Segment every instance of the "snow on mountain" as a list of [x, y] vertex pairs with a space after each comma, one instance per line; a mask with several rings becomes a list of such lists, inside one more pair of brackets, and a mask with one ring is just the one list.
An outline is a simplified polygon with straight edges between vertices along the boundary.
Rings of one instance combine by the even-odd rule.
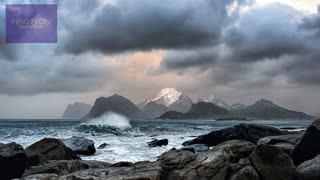
[[210, 95], [208, 98], [204, 99], [199, 98], [199, 101], [208, 102], [210, 102], [217, 106], [230, 110], [231, 108], [227, 103], [218, 97], [214, 95]]
[[151, 101], [156, 103], [157, 104], [163, 105], [167, 107], [172, 110], [174, 110], [180, 112], [186, 112], [190, 109], [192, 104], [192, 100], [187, 96], [183, 93], [173, 88], [165, 88], [160, 91], [154, 99], [150, 100]]
[[233, 110], [239, 110], [243, 109], [247, 107], [248, 106], [240, 103], [235, 103], [237, 104], [234, 104], [230, 107], [232, 111]]

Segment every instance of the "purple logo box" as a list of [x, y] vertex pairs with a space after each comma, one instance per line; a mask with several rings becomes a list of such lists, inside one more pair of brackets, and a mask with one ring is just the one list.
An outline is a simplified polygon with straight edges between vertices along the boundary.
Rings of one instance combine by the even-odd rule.
[[6, 42], [9, 43], [57, 43], [57, 5], [55, 4], [7, 4], [6, 7]]

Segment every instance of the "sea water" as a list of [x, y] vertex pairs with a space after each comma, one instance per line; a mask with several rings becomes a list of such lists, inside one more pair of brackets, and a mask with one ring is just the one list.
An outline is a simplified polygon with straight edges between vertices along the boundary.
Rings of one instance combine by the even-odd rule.
[[[182, 143], [199, 135], [215, 130], [233, 126], [242, 123], [248, 123], [259, 124], [281, 128], [289, 128], [304, 129], [311, 124], [311, 121], [270, 120], [266, 121], [262, 120], [256, 121], [225, 121], [203, 120], [129, 120], [125, 117], [114, 114], [108, 114], [100, 118], [84, 122], [83, 121], [67, 120], [0, 120], [0, 142], [3, 143], [15, 142], [26, 147], [39, 140], [46, 137], [57, 138], [68, 138], [74, 136], [79, 136], [91, 139], [94, 141], [96, 148], [101, 144], [105, 143], [109, 144], [103, 149], [97, 149], [97, 152], [92, 156], [81, 156], [82, 159], [89, 160], [95, 160], [104, 161], [112, 163], [122, 161], [127, 161], [134, 162], [147, 160], [151, 161], [155, 160], [162, 153], [173, 148], [180, 148]], [[165, 138], [169, 140], [169, 145], [162, 147], [149, 148], [147, 142], [153, 140], [153, 138], [160, 139]]]

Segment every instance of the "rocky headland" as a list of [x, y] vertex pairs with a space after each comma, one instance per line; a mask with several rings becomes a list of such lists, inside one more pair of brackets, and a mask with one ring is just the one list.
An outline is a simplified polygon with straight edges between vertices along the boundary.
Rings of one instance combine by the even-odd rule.
[[[113, 164], [106, 162], [80, 160], [79, 155], [91, 155], [95, 153], [95, 147], [92, 141], [82, 137], [75, 137], [64, 139], [45, 138], [25, 148], [16, 143], [0, 144], [0, 173], [1, 179], [50, 180], [85, 180], [89, 179], [128, 180], [192, 180], [196, 179], [231, 180], [315, 180], [320, 179], [320, 146], [318, 142], [320, 135], [320, 120], [315, 120], [304, 132], [291, 132], [270, 127], [250, 124], [241, 124], [228, 128], [210, 132], [183, 143], [184, 147], [180, 149], [172, 149], [160, 155], [156, 161], [151, 162], [147, 161], [134, 163], [130, 162], [120, 162]], [[150, 148], [168, 144], [167, 139], [149, 141]]]

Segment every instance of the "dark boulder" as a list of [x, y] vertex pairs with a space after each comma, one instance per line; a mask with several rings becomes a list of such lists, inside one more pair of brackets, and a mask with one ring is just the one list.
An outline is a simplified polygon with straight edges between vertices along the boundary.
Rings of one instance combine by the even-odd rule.
[[66, 139], [62, 139], [63, 143], [75, 152], [76, 154], [85, 155], [90, 156], [88, 155], [93, 155], [96, 151], [94, 144], [94, 142], [92, 140], [81, 137], [78, 137], [74, 136], [74, 137]]
[[265, 137], [259, 140], [257, 144], [259, 145], [262, 144], [274, 146], [279, 148], [288, 154], [291, 155], [291, 153], [294, 148], [295, 144], [299, 142], [303, 135], [303, 133], [298, 133], [300, 134], [295, 134], [279, 136], [271, 136]]
[[299, 180], [319, 180], [320, 178], [320, 155], [319, 155], [315, 157], [316, 158], [304, 162], [297, 167], [296, 174], [296, 179]]
[[75, 152], [65, 145], [61, 140], [52, 138], [45, 138], [37, 142], [26, 148], [26, 153], [28, 157], [28, 163], [33, 166], [49, 160], [67, 160], [80, 159], [75, 153]]
[[153, 140], [149, 142], [148, 141], [148, 146], [151, 147], [165, 146], [168, 145], [168, 139], [163, 139], [159, 140], [155, 139]]
[[162, 168], [166, 173], [164, 179], [180, 180], [207, 179], [225, 179], [228, 175], [228, 171], [230, 162], [232, 161], [236, 162], [235, 157], [246, 156], [252, 152], [255, 146], [253, 143], [239, 140], [235, 140], [226, 142], [212, 148], [211, 150], [203, 152], [197, 154], [190, 151], [182, 150], [177, 150], [173, 149], [169, 151], [162, 154], [159, 158], [160, 163]]
[[185, 146], [181, 148], [181, 150], [185, 150], [197, 153], [202, 152], [204, 152], [210, 150], [210, 149], [207, 145], [203, 144], [192, 144], [194, 145]]
[[284, 152], [278, 148], [273, 146], [263, 145], [258, 145], [254, 151], [250, 156], [250, 159], [253, 166], [257, 171], [260, 175], [260, 177], [264, 180], [270, 180], [268, 179], [277, 180], [289, 180], [293, 179], [295, 170], [295, 167], [290, 157]]
[[240, 124], [233, 127], [214, 131], [204, 135], [202, 135], [192, 140], [184, 142], [183, 145], [185, 146], [195, 144], [205, 144], [208, 146], [214, 146], [221, 143], [225, 141], [238, 139], [248, 141], [255, 143], [257, 143], [259, 139], [260, 139], [267, 136], [275, 136], [282, 135], [291, 134], [290, 132], [284, 131], [271, 127], [264, 126], [260, 125], [248, 124]]
[[260, 179], [258, 174], [254, 168], [250, 165], [246, 166], [239, 171], [228, 178], [228, 180], [258, 180]]
[[0, 147], [0, 178], [3, 180], [7, 180], [16, 178], [20, 178], [23, 174], [26, 168], [26, 160], [27, 158], [24, 150], [22, 146], [15, 143], [10, 143], [8, 144], [1, 144]]
[[99, 145], [98, 149], [103, 149], [107, 147], [108, 146], [110, 145], [106, 143], [102, 143], [104, 144]]
[[300, 141], [297, 143], [292, 152], [292, 158], [294, 161], [295, 165], [298, 165], [305, 161], [309, 160], [320, 154], [320, 143], [316, 143], [319, 141], [320, 137], [320, 119], [315, 121], [307, 128], [307, 129]]

